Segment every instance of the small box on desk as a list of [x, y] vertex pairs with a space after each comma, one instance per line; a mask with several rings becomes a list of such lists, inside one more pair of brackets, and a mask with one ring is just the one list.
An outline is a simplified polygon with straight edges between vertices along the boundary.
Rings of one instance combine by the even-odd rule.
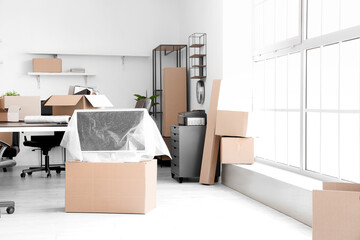
[[77, 162], [66, 162], [65, 199], [65, 212], [87, 212], [110, 213], [146, 213], [156, 207], [157, 164], [157, 160], [150, 160], [136, 163], [111, 163]]
[[77, 109], [96, 109], [102, 107], [114, 107], [105, 95], [53, 95], [44, 102], [44, 106], [52, 106], [52, 111], [53, 115], [68, 115], [72, 116], [73, 112]]
[[62, 72], [62, 59], [58, 58], [35, 58], [32, 60], [33, 64], [33, 72], [41, 72], [54, 73], [58, 73]]
[[221, 139], [220, 150], [220, 159], [222, 164], [253, 164], [254, 162], [254, 142], [253, 138], [233, 137], [222, 137]]
[[360, 230], [359, 226], [360, 218], [360, 184], [333, 182], [323, 182], [323, 190], [313, 190], [313, 240], [356, 240], [360, 239]]
[[3, 109], [8, 109], [13, 106], [18, 107], [20, 108], [19, 113], [19, 121], [23, 121], [25, 116], [36, 116], [41, 115], [41, 109], [40, 96], [4, 96], [0, 97], [0, 108]]
[[248, 117], [248, 112], [232, 111], [219, 110], [217, 111], [216, 122], [216, 127], [215, 134], [219, 136], [232, 136], [247, 137]]

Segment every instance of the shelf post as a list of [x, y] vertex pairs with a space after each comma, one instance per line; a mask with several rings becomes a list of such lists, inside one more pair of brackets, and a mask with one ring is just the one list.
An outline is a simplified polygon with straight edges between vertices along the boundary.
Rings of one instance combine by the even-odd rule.
[[40, 89], [40, 75], [36, 75], [37, 83], [37, 88]]

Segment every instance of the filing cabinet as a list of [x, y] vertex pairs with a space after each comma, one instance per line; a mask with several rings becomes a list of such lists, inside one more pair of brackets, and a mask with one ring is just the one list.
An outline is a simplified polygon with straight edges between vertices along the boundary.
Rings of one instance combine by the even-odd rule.
[[172, 158], [171, 163], [171, 172], [172, 178], [178, 178], [180, 184], [183, 180], [183, 178], [195, 178], [200, 177], [200, 173], [202, 158], [206, 126], [185, 126], [171, 125], [171, 148], [170, 150]]

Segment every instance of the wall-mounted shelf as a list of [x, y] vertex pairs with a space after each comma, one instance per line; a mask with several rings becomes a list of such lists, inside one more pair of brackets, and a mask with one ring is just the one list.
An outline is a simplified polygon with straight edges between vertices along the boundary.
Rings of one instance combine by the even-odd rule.
[[195, 55], [191, 55], [190, 58], [201, 58], [206, 56], [206, 54], [193, 54]]
[[40, 77], [43, 76], [80, 76], [84, 77], [85, 85], [86, 87], [87, 85], [87, 77], [94, 76], [96, 75], [92, 73], [79, 73], [67, 72], [55, 73], [37, 72], [28, 72], [28, 75], [32, 76], [36, 76], [38, 87], [39, 89], [40, 87]]
[[33, 55], [64, 55], [83, 56], [100, 56], [119, 57], [150, 57], [150, 55], [149, 54], [141, 53], [114, 53], [94, 52], [79, 52], [73, 51], [75, 52], [59, 51], [29, 51], [26, 53]]

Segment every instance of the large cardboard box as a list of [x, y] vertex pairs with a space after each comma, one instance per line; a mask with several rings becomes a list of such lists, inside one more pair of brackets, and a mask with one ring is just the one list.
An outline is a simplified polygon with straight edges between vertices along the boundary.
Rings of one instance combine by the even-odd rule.
[[360, 184], [328, 182], [323, 182], [323, 190], [313, 190], [313, 240], [360, 240], [360, 230], [359, 226], [360, 220]]
[[247, 137], [248, 116], [248, 112], [232, 111], [218, 110], [217, 113], [215, 134], [219, 136], [232, 136]]
[[220, 151], [220, 160], [222, 164], [253, 164], [254, 162], [254, 140], [253, 138], [231, 137], [223, 137], [221, 138]]
[[77, 109], [95, 109], [105, 107], [114, 107], [105, 95], [53, 95], [47, 99], [44, 103], [45, 106], [52, 106], [52, 111], [53, 115], [68, 115], [72, 116], [73, 112]]
[[150, 160], [137, 163], [100, 163], [78, 162], [66, 162], [66, 169], [65, 192], [65, 212], [88, 212], [111, 213], [146, 213], [156, 207], [157, 162], [156, 160]]
[[209, 111], [208, 116], [205, 138], [203, 153], [201, 167], [200, 178], [199, 182], [203, 184], [214, 184], [215, 180], [216, 170], [218, 161], [219, 151], [220, 137], [215, 135], [216, 120], [218, 101], [221, 83], [221, 80], [213, 80]]
[[57, 73], [62, 72], [62, 59], [58, 58], [35, 58], [32, 60], [33, 64], [33, 72], [38, 72]]
[[23, 121], [25, 116], [37, 116], [41, 115], [41, 107], [40, 96], [2, 96], [0, 99], [0, 108], [5, 109], [9, 109], [9, 107], [14, 106], [18, 107], [20, 108], [19, 113], [19, 121]]
[[170, 134], [171, 125], [176, 125], [178, 122], [178, 113], [187, 111], [187, 93], [186, 72], [186, 68], [163, 68], [163, 104], [162, 135], [165, 137], [171, 137], [171, 132]]

